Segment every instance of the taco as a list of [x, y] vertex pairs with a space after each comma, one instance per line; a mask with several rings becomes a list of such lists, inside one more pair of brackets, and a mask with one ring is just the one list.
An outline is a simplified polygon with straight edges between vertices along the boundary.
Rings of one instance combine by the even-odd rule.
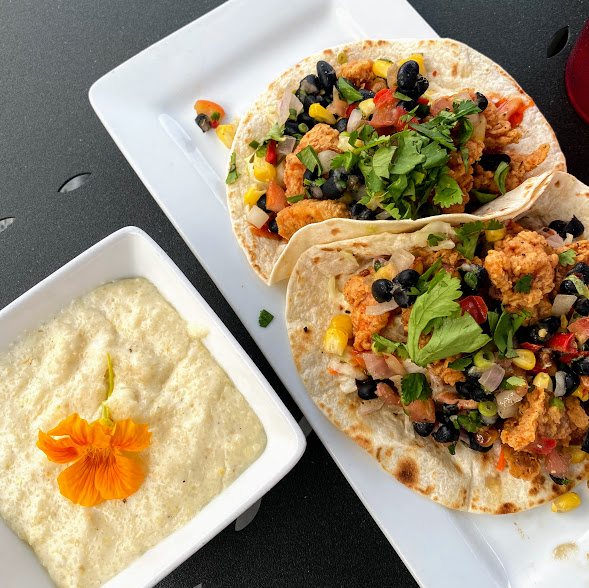
[[[309, 395], [330, 420], [380, 462], [383, 468], [411, 489], [453, 509], [498, 514], [511, 513], [537, 506], [573, 488], [589, 471], [589, 329], [589, 188], [559, 171], [523, 219], [503, 222], [492, 220], [451, 226], [440, 219], [413, 233], [376, 235], [311, 247], [299, 259], [290, 278], [287, 293], [287, 325], [295, 363]], [[556, 196], [564, 206], [553, 207]]]
[[449, 39], [429, 40], [363, 41], [328, 49], [303, 60], [273, 82], [244, 116], [235, 135], [228, 185], [228, 202], [235, 234], [254, 270], [269, 284], [288, 277], [300, 253], [312, 245], [384, 231], [401, 232], [418, 228], [416, 221], [443, 213], [450, 223], [469, 219], [457, 215], [472, 214], [491, 219], [506, 208], [501, 200], [517, 189], [506, 210], [513, 217], [533, 193], [541, 173], [565, 169], [564, 158], [552, 129], [530, 97], [499, 65], [467, 46]]

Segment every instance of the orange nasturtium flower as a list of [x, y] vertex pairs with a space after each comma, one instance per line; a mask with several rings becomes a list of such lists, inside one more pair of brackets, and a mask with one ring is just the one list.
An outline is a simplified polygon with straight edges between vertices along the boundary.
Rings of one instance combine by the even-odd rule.
[[[89, 507], [99, 504], [106, 500], [126, 498], [137, 491], [144, 478], [141, 466], [137, 461], [125, 456], [122, 452], [139, 452], [150, 446], [151, 435], [146, 424], [136, 424], [130, 419], [119, 420], [110, 426], [103, 422], [111, 424], [111, 420], [96, 421], [90, 424], [76, 414], [72, 414], [47, 433], [40, 431], [37, 445], [47, 456], [50, 461], [63, 464], [75, 462], [60, 473], [57, 479], [61, 494], [76, 504]], [[52, 436], [61, 437], [56, 440]]]

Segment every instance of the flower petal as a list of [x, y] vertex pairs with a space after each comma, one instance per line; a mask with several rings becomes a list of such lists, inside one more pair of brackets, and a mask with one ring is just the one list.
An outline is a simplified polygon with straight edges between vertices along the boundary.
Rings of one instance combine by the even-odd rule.
[[56, 440], [39, 429], [38, 440], [36, 444], [38, 448], [42, 450], [50, 461], [63, 464], [75, 461], [81, 456], [84, 450], [70, 438], [64, 438]]
[[97, 423], [90, 426], [86, 420], [80, 418], [78, 414], [74, 413], [61, 422], [52, 430], [48, 431], [48, 434], [54, 436], [68, 436], [78, 445], [86, 445], [91, 444], [99, 448], [105, 448], [109, 446], [109, 435], [107, 434], [108, 428]]
[[57, 478], [58, 483], [61, 494], [76, 504], [89, 507], [102, 503], [104, 500], [97, 488], [95, 484], [96, 473], [105, 460], [100, 453], [95, 454], [88, 452], [86, 456], [65, 469]]
[[150, 446], [151, 442], [150, 440], [152, 433], [148, 431], [148, 424], [136, 424], [130, 419], [125, 419], [116, 422], [111, 441], [111, 445], [125, 451], [138, 452], [143, 450]]
[[95, 484], [104, 499], [108, 500], [113, 499], [122, 499], [127, 497], [136, 492], [144, 479], [144, 475], [140, 464], [132, 459], [125, 457], [118, 451], [114, 451], [108, 455], [107, 459], [103, 461], [101, 466], [96, 473]]

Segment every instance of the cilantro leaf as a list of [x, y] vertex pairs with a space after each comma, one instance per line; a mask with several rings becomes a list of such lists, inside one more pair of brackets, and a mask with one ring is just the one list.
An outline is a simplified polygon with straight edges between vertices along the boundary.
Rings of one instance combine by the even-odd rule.
[[443, 235], [438, 233], [431, 233], [433, 234], [429, 234], [427, 238], [427, 242], [428, 246], [433, 247], [437, 246], [440, 242], [445, 240], [447, 238]]
[[375, 174], [381, 178], [389, 178], [390, 173], [389, 170], [393, 155], [397, 148], [393, 145], [388, 147], [382, 147], [377, 150], [373, 157], [372, 163]]
[[493, 219], [485, 223], [482, 220], [464, 224], [460, 227], [455, 228], [456, 236], [462, 242], [455, 248], [466, 258], [472, 260], [473, 258], [480, 233], [484, 230], [497, 230], [504, 227], [502, 223], [494, 219]]
[[410, 128], [438, 143], [446, 148], [454, 151], [456, 148], [453, 143], [453, 142], [449, 127], [436, 125], [435, 119], [426, 123], [411, 123]]
[[469, 271], [464, 274], [463, 279], [463, 280], [471, 289], [476, 291], [478, 288], [478, 278], [477, 274], [471, 271]]
[[259, 322], [259, 326], [265, 328], [271, 323], [274, 318], [274, 315], [273, 315], [264, 309], [261, 309], [258, 321]]
[[431, 142], [421, 149], [421, 154], [426, 156], [426, 158], [423, 164], [423, 168], [427, 170], [445, 165], [449, 159], [449, 156], [446, 150], [437, 142]]
[[331, 163], [331, 168], [335, 169], [342, 166], [348, 171], [349, 171], [357, 165], [359, 160], [359, 155], [351, 151], [347, 151], [334, 157]]
[[527, 381], [523, 377], [519, 376], [511, 376], [503, 379], [498, 389], [512, 390], [518, 387], [527, 385]]
[[468, 149], [466, 145], [464, 145], [460, 147], [460, 152], [464, 167], [466, 171], [467, 173], [469, 169], [469, 154]]
[[417, 400], [421, 400], [423, 401], [429, 398], [431, 394], [431, 389], [424, 373], [410, 373], [402, 378], [401, 383], [401, 400], [403, 405], [407, 405]]
[[461, 100], [453, 104], [454, 113], [453, 114], [454, 118], [457, 120], [462, 117], [482, 111], [472, 100]]
[[295, 203], [305, 198], [305, 193], [289, 197], [286, 197], [286, 200], [291, 203]]
[[[469, 120], [465, 118], [465, 119], [461, 120], [458, 132], [456, 137], [458, 141], [461, 145], [466, 143], [472, 136], [473, 132], [473, 125]], [[465, 166], [467, 168], [469, 167]]]
[[474, 195], [479, 202], [483, 204], [487, 203], [497, 198], [500, 195], [498, 194], [489, 193], [476, 190], [470, 190], [470, 194]]
[[[521, 313], [513, 314], [503, 310], [498, 319], [495, 318], [497, 313], [488, 312], [488, 320], [493, 336], [493, 340], [499, 351], [500, 356], [510, 358], [517, 357], [517, 353], [513, 350], [513, 337], [519, 328], [530, 314], [530, 311], [522, 310]], [[495, 317], [491, 318], [492, 313]], [[495, 324], [493, 327], [492, 320]]]
[[494, 176], [494, 180], [501, 192], [501, 194], [506, 194], [505, 182], [506, 176], [510, 169], [510, 167], [508, 163], [504, 161], [501, 161], [498, 166], [495, 172]]
[[442, 207], [443, 208], [447, 208], [455, 204], [462, 202], [464, 198], [464, 194], [457, 182], [446, 173], [446, 170], [450, 172], [449, 168], [444, 168], [444, 172], [440, 177], [435, 187], [435, 193], [433, 203]]
[[248, 145], [254, 150], [258, 149], [258, 148], [260, 145], [260, 143], [254, 140], [252, 140]]
[[480, 412], [477, 410], [470, 410], [467, 414], [459, 415], [456, 420], [456, 424], [457, 428], [463, 428], [470, 433], [474, 433], [480, 429], [483, 425]]
[[297, 157], [306, 168], [312, 172], [314, 172], [317, 168], [318, 172], [318, 175], [322, 175], [323, 172], [322, 167], [317, 154], [314, 148], [310, 144], [297, 154]]
[[471, 364], [473, 360], [471, 356], [464, 356], [466, 357], [461, 357], [448, 364], [448, 368], [460, 371], [462, 371]]
[[262, 141], [263, 144], [268, 141], [273, 140], [280, 142], [284, 141], [287, 137], [284, 137], [284, 125], [279, 126], [276, 122], [271, 128], [267, 134]]
[[419, 152], [423, 142], [420, 137], [413, 133], [405, 131], [399, 134], [398, 139], [398, 148], [391, 172], [393, 174], [405, 175], [412, 171], [418, 164], [425, 162], [426, 156]]
[[527, 274], [520, 278], [515, 285], [514, 290], [517, 293], [529, 293], [531, 288], [532, 278], [532, 274]]
[[374, 271], [377, 272], [380, 268], [384, 266], [385, 264], [379, 261], [375, 261], [373, 267], [374, 267]]
[[558, 254], [559, 260], [560, 265], [565, 266], [573, 264], [577, 254], [573, 249], [570, 249]]
[[339, 77], [337, 81], [337, 87], [339, 91], [342, 96], [349, 104], [363, 100], [363, 96], [349, 81], [342, 77]]
[[412, 98], [398, 91], [393, 94], [394, 97], [399, 99], [399, 100], [408, 102], [412, 101]]
[[230, 166], [228, 174], [226, 180], [226, 184], [231, 184], [235, 182], [239, 178], [241, 174], [237, 173], [236, 162], [236, 154], [237, 153], [233, 152], [230, 157]]
[[403, 343], [392, 341], [384, 337], [374, 333], [372, 337], [372, 347], [374, 352], [379, 353], [385, 353], [397, 355], [401, 359], [403, 360], [408, 358], [408, 353]]
[[455, 443], [448, 445], [448, 450], [450, 454], [454, 456], [456, 452], [456, 443]]
[[410, 294], [420, 295], [425, 292], [428, 288], [427, 284], [429, 277], [435, 273], [437, 276], [437, 272], [440, 268], [442, 263], [442, 258], [438, 256], [438, 258], [430, 268], [423, 273], [418, 280], [415, 291], [411, 290]]

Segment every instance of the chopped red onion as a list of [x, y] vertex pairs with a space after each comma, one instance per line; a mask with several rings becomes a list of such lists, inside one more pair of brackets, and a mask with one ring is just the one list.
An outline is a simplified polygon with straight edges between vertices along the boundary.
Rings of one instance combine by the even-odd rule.
[[491, 392], [495, 391], [501, 383], [505, 374], [505, 370], [499, 365], [494, 363], [486, 369], [481, 376], [479, 380], [479, 384]]
[[505, 390], [500, 392], [496, 396], [496, 401], [499, 416], [504, 419], [512, 417], [516, 415], [521, 399], [515, 390]]
[[555, 397], [563, 397], [566, 391], [565, 381], [566, 375], [564, 371], [557, 371], [555, 375], [555, 380], [556, 384], [553, 393]]
[[366, 352], [361, 355], [365, 362], [367, 371], [369, 372], [373, 379], [386, 379], [394, 375], [392, 371], [388, 366], [383, 356], [377, 355], [371, 352]]
[[276, 150], [277, 157], [285, 156], [289, 154], [294, 150], [296, 143], [296, 138], [292, 136], [284, 135], [284, 140], [277, 143]]
[[385, 403], [384, 399], [380, 398], [376, 398], [366, 401], [362, 401], [360, 408], [358, 410], [358, 414], [368, 414], [379, 410], [383, 407]]
[[552, 315], [559, 317], [568, 313], [578, 298], [574, 295], [557, 294], [553, 302]]
[[293, 94], [288, 87], [284, 92], [280, 107], [278, 121], [277, 121], [279, 125], [283, 125], [289, 117], [290, 113], [290, 109], [294, 109], [298, 116], [303, 110], [303, 105], [297, 97]]
[[396, 309], [398, 305], [393, 298], [390, 301], [376, 304], [377, 305], [366, 306], [365, 313], [370, 316], [378, 316]]
[[401, 250], [396, 250], [391, 253], [390, 259], [399, 272], [410, 268], [413, 263], [415, 259], [415, 256], [409, 252], [405, 250], [399, 249]]
[[564, 244], [564, 240], [553, 229], [546, 228], [542, 228], [542, 229], [538, 231], [541, 235], [545, 237], [548, 244], [554, 248], [561, 248]]
[[331, 163], [334, 158], [339, 154], [331, 150], [326, 150], [318, 153], [318, 158], [322, 167], [323, 173], [327, 173], [331, 168]]
[[338, 90], [334, 85], [333, 92], [333, 98], [332, 103], [328, 105], [327, 110], [331, 113], [336, 115], [340, 117], [345, 117], [346, 112], [348, 105], [346, 101], [341, 99]]
[[261, 228], [266, 222], [269, 219], [269, 215], [260, 208], [254, 204], [246, 216], [246, 220], [251, 224], [257, 228]]
[[389, 354], [384, 354], [383, 356], [387, 365], [395, 375], [399, 375], [403, 376], [407, 373], [404, 367], [400, 361], [393, 355]]
[[348, 119], [347, 128], [347, 132], [352, 133], [359, 125], [362, 118], [362, 112], [359, 108], [355, 108], [351, 113]]

